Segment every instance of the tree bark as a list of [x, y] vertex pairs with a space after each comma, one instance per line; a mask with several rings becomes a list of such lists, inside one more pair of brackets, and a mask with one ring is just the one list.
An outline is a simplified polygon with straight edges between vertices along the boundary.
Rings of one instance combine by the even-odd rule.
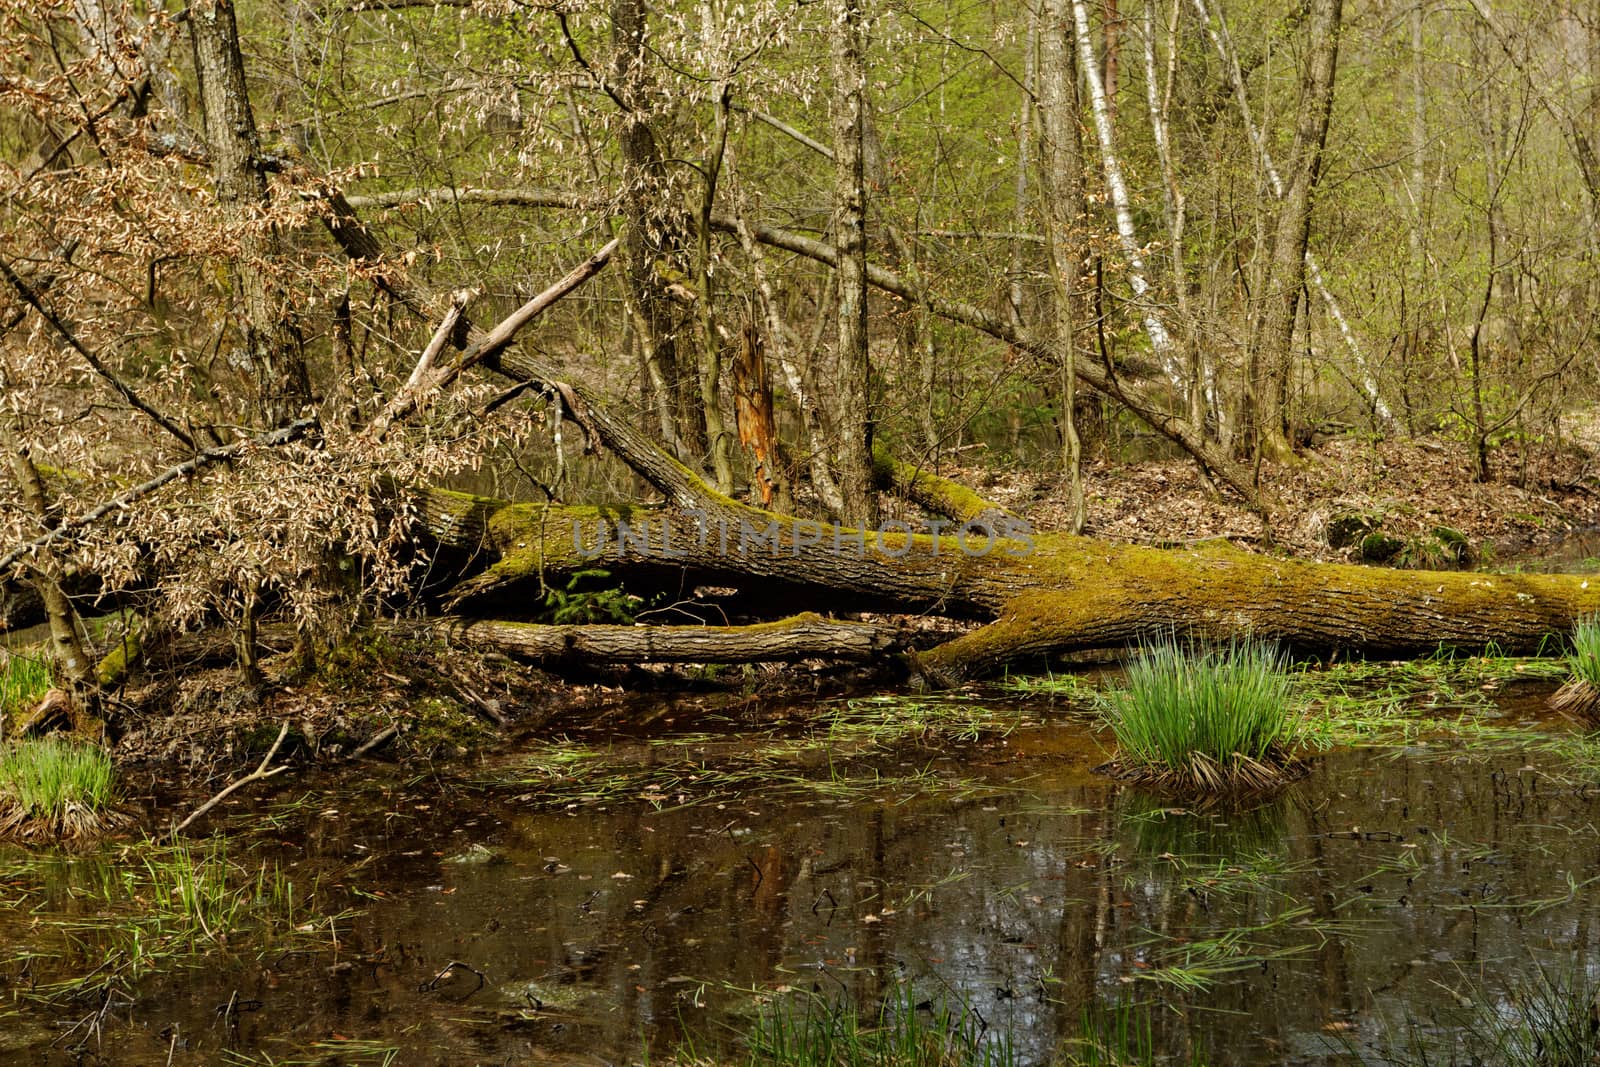
[[1066, 0], [1050, 0], [1041, 58], [1042, 165], [1045, 173], [1047, 245], [1049, 271], [1054, 290], [1054, 340], [1059, 368], [1063, 472], [1068, 480], [1069, 531], [1080, 533], [1087, 518], [1082, 472], [1082, 448], [1076, 420], [1077, 349], [1079, 324], [1087, 319], [1079, 284], [1087, 254], [1085, 242], [1086, 201], [1074, 54], [1066, 44], [1070, 17]]
[[698, 319], [700, 340], [700, 393], [712, 468], [719, 492], [730, 493], [733, 489], [730, 436], [723, 422], [721, 398], [722, 350], [724, 342], [715, 319], [714, 285], [716, 278], [713, 261], [715, 243], [711, 222], [718, 185], [726, 155], [731, 88], [724, 82], [717, 87], [716, 120], [713, 150], [702, 168], [704, 184], [697, 230], [696, 281]]
[[[1140, 309], [1147, 338], [1174, 386], [1183, 386], [1182, 369], [1173, 360], [1171, 339], [1159, 311], [1149, 295], [1150, 290], [1142, 255], [1132, 216], [1129, 195], [1115, 144], [1112, 115], [1104, 86], [1100, 80], [1092, 77], [1085, 79], [1090, 91], [1090, 106], [1099, 142], [1108, 192], [1112, 202], [1130, 285]], [[1075, 32], [1080, 60], [1085, 70], [1092, 73], [1097, 67], [1084, 0], [1071, 0]]]
[[739, 440], [751, 457], [753, 481], [763, 506], [792, 511], [793, 496], [788, 475], [781, 457], [781, 445], [776, 424], [773, 395], [765, 357], [765, 348], [760, 329], [752, 316], [743, 326], [733, 362], [733, 375], [736, 427]]
[[834, 226], [838, 251], [836, 270], [838, 294], [836, 346], [837, 380], [835, 428], [838, 434], [839, 483], [847, 521], [863, 525], [872, 524], [876, 511], [871, 490], [870, 393], [869, 389], [865, 153], [866, 38], [861, 0], [834, 0], [830, 8], [833, 79], [831, 110], [834, 140]]
[[310, 387], [298, 329], [267, 277], [264, 265], [279, 257], [279, 240], [274, 230], [261, 228], [259, 215], [270, 201], [266, 178], [259, 163], [263, 155], [247, 89], [232, 0], [204, 0], [190, 8], [188, 20], [208, 151], [217, 198], [237, 234], [238, 254], [231, 260], [235, 292], [241, 312], [242, 348], [253, 378], [252, 417], [270, 428], [289, 424], [309, 402]]
[[[1271, 154], [1262, 130], [1255, 122], [1245, 89], [1243, 75], [1225, 22], [1220, 19], [1214, 27], [1204, 0], [1191, 0], [1222, 64], [1240, 110], [1247, 134], [1254, 145], [1275, 197], [1283, 198], [1287, 190]], [[1379, 428], [1395, 429], [1398, 425], [1382, 395], [1375, 377], [1341, 305], [1326, 282], [1318, 260], [1307, 247], [1304, 258], [1306, 275], [1320, 296], [1343, 341], [1351, 356], [1361, 389], [1372, 410]]]
[[575, 660], [588, 664], [725, 663], [786, 662], [809, 659], [868, 661], [891, 654], [904, 646], [900, 636], [890, 629], [867, 624], [828, 621], [810, 613], [773, 622], [746, 626], [713, 626], [546, 625], [494, 620], [451, 619], [441, 623], [445, 635], [480, 648], [501, 652], [519, 660], [537, 662]]
[[1308, 27], [1309, 51], [1302, 77], [1295, 135], [1285, 173], [1272, 241], [1272, 250], [1249, 358], [1248, 377], [1253, 402], [1251, 416], [1260, 449], [1270, 458], [1283, 460], [1292, 454], [1286, 408], [1297, 311], [1304, 288], [1313, 200], [1318, 182], [1334, 96], [1343, 0], [1312, 0]]
[[648, 6], [645, 0], [614, 0], [611, 6], [613, 48], [612, 95], [622, 113], [619, 134], [623, 181], [622, 212], [625, 220], [626, 280], [630, 301], [652, 379], [666, 390], [675, 426], [662, 437], [681, 443], [680, 459], [693, 462], [706, 451], [706, 419], [696, 374], [686, 371], [679, 344], [680, 315], [664, 291], [662, 276], [687, 277], [686, 221], [669, 197], [665, 158], [653, 128], [648, 104], [654, 91], [649, 69]]
[[1120, 544], [1079, 536], [1038, 532], [1003, 540], [977, 536], [876, 534], [788, 517], [705, 495], [688, 508], [592, 507], [516, 504], [439, 489], [419, 490], [413, 504], [440, 545], [497, 560], [468, 593], [490, 592], [599, 565], [620, 578], [673, 573], [698, 580], [765, 584], [775, 605], [792, 589], [826, 596], [835, 609], [927, 612], [990, 623], [919, 657], [929, 674], [948, 680], [982, 676], [1019, 660], [1083, 649], [1123, 647], [1161, 629], [1219, 639], [1248, 633], [1314, 649], [1338, 648], [1368, 654], [1422, 654], [1444, 646], [1479, 649], [1492, 643], [1509, 652], [1531, 651], [1600, 606], [1600, 583], [1587, 576], [1409, 571], [1341, 564], [1306, 563], [1250, 554], [1221, 541], [1172, 550]]
[[[44, 546], [35, 555], [24, 570], [40, 599], [50, 634], [49, 644], [55, 665], [55, 680], [70, 696], [68, 711], [74, 730], [88, 727], [96, 708], [96, 694], [92, 686], [92, 668], [79, 629], [78, 615], [59, 582], [63, 568], [52, 550]], [[56, 525], [53, 511], [42, 477], [27, 447], [17, 439], [7, 417], [0, 416], [0, 445], [7, 453], [24, 502], [36, 515], [41, 526], [48, 528]]]
[[[601, 443], [667, 496], [666, 507], [588, 507], [518, 504], [434, 488], [415, 491], [411, 502], [419, 519], [443, 547], [495, 560], [457, 599], [599, 565], [620, 576], [670, 574], [766, 586], [775, 605], [785, 589], [825, 595], [837, 610], [886, 610], [990, 621], [988, 625], [938, 647], [917, 660], [926, 676], [947, 681], [990, 673], [1016, 660], [1088, 648], [1119, 647], [1165, 628], [1216, 639], [1247, 633], [1313, 648], [1333, 647], [1366, 653], [1424, 653], [1446, 646], [1532, 651], [1600, 607], [1600, 583], [1585, 575], [1490, 575], [1297, 562], [1247, 553], [1221, 541], [1171, 551], [1009, 526], [1006, 536], [980, 535], [975, 523], [953, 535], [845, 528], [776, 514], [720, 496], [624, 422], [611, 417], [576, 386], [544, 376], [543, 389], [586, 399], [572, 411]], [[525, 364], [517, 373], [534, 379], [536, 369]]]

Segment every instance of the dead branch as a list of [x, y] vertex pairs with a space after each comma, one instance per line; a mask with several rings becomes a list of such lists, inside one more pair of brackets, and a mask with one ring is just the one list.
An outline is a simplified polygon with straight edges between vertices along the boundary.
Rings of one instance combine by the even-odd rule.
[[192, 437], [143, 399], [80, 341], [68, 325], [45, 305], [38, 293], [14, 271], [8, 262], [0, 257], [0, 272], [23, 299], [37, 311], [46, 321], [89, 365], [94, 372], [111, 386], [128, 403], [151, 419], [156, 425], [179, 441], [189, 450], [195, 450], [196, 444]]
[[287, 764], [267, 770], [289, 732], [290, 724], [286, 719], [282, 724], [278, 735], [268, 752], [254, 771], [232, 783], [217, 793], [164, 835], [162, 839], [171, 840], [237, 790], [251, 783], [268, 779], [290, 769]]
[[367, 436], [376, 441], [381, 441], [394, 421], [417, 409], [421, 403], [424, 384], [429, 382], [435, 361], [455, 332], [459, 323], [469, 295], [465, 292], [458, 292], [454, 297], [450, 308], [442, 320], [401, 390], [372, 421], [366, 432]]
[[453, 619], [445, 622], [445, 630], [451, 637], [525, 661], [546, 662], [575, 657], [585, 663], [733, 663], [778, 662], [812, 659], [868, 661], [889, 655], [903, 646], [902, 636], [892, 629], [868, 624], [826, 620], [811, 612], [775, 622], [741, 626], [546, 625], [492, 620]]
[[376, 208], [382, 209], [413, 205], [430, 206], [435, 203], [474, 203], [495, 206], [513, 206], [566, 209], [580, 209], [589, 205], [588, 201], [571, 192], [525, 187], [485, 189], [446, 187], [429, 188], [414, 187], [367, 195], [349, 195], [344, 201], [353, 209]]
[[63, 522], [44, 535], [15, 548], [0, 558], [1, 573], [23, 558], [53, 545], [74, 531], [93, 524], [113, 512], [123, 510], [135, 501], [182, 477], [196, 472], [202, 467], [234, 456], [251, 447], [273, 447], [289, 443], [303, 436], [318, 425], [316, 418], [305, 418], [283, 427], [230, 445], [204, 449], [187, 460], [167, 469], [148, 481], [133, 487], [73, 518]]

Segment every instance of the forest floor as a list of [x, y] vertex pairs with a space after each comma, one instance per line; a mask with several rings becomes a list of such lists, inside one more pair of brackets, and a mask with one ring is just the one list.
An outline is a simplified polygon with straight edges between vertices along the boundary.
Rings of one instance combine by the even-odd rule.
[[[1495, 452], [1495, 480], [1480, 484], [1471, 475], [1471, 451], [1465, 443], [1437, 438], [1385, 441], [1336, 438], [1304, 451], [1294, 465], [1262, 464], [1261, 485], [1274, 502], [1275, 523], [1269, 540], [1259, 519], [1232, 497], [1211, 491], [1188, 458], [1119, 465], [1102, 459], [1086, 466], [1087, 535], [1128, 542], [1173, 546], [1222, 537], [1256, 550], [1268, 549], [1316, 561], [1362, 561], [1362, 535], [1379, 530], [1401, 546], [1393, 562], [1448, 566], [1434, 553], [1416, 550], [1436, 542], [1439, 528], [1460, 532], [1470, 547], [1470, 561], [1487, 564], [1547, 547], [1578, 531], [1600, 526], [1600, 416], [1574, 420], [1567, 443], [1523, 456], [1509, 449]], [[1021, 514], [1038, 529], [1057, 530], [1066, 527], [1066, 494], [1059, 475], [974, 469], [946, 471]]]

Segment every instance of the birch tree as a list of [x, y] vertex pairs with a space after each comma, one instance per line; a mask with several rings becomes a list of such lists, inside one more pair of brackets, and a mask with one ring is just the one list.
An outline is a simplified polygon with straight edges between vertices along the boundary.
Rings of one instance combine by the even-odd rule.
[[1102, 81], [1091, 74], [1099, 69], [1084, 0], [1072, 0], [1071, 4], [1080, 64], [1092, 75], [1084, 79], [1089, 89], [1089, 103], [1098, 141], [1107, 191], [1111, 200], [1129, 282], [1151, 345], [1172, 384], [1181, 389], [1185, 387], [1182, 370], [1175, 360], [1170, 336], [1147, 279], [1142, 249], [1133, 221], [1129, 192], [1117, 152], [1109, 104]]

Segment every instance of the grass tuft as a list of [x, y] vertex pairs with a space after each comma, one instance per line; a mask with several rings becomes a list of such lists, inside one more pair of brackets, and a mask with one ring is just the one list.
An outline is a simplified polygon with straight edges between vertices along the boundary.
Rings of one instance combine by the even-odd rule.
[[1126, 775], [1186, 791], [1214, 793], [1268, 788], [1285, 780], [1292, 765], [1288, 754], [1298, 732], [1290, 707], [1291, 683], [1277, 646], [1252, 639], [1237, 640], [1220, 647], [1180, 641], [1175, 634], [1166, 634], [1142, 648], [1128, 669], [1126, 687], [1109, 693], [1110, 721], [1119, 746], [1117, 769]]
[[1407, 1067], [1439, 1067], [1467, 1063], [1489, 1063], [1511, 1067], [1588, 1067], [1600, 1060], [1600, 1019], [1596, 1015], [1600, 986], [1576, 961], [1548, 967], [1540, 965], [1514, 979], [1504, 995], [1493, 994], [1475, 981], [1455, 994], [1462, 1009], [1426, 1021], [1409, 1017], [1401, 1034], [1388, 1033], [1380, 1049], [1385, 1062]]
[[0, 716], [9, 716], [29, 710], [41, 701], [51, 685], [50, 667], [43, 658], [18, 654], [10, 654], [0, 651]]
[[1600, 721], [1600, 615], [1588, 615], [1578, 618], [1572, 633], [1572, 650], [1567, 657], [1569, 679], [1550, 699], [1551, 707], [1561, 713], [1592, 722]]
[[109, 756], [97, 746], [51, 738], [25, 740], [0, 749], [0, 837], [81, 840], [109, 830], [126, 820], [112, 808], [115, 797], [114, 770]]
[[900, 983], [874, 1016], [863, 1017], [852, 1003], [830, 1004], [816, 997], [801, 997], [802, 1005], [787, 997], [763, 1015], [749, 1038], [750, 1063], [783, 1067], [877, 1067], [888, 1064], [898, 1067], [1008, 1067], [1018, 1061], [1015, 1052], [1003, 1035], [988, 1033], [980, 1021], [959, 1009], [919, 999], [908, 984]]
[[[1148, 1006], [1135, 1007], [1131, 1002], [1121, 1000], [1111, 1005], [1097, 1003], [1084, 1009], [1080, 1026], [1080, 1035], [1065, 1052], [1065, 1063], [1075, 1067], [1147, 1067], [1174, 1062], [1158, 1053], [1154, 1033], [1152, 1009]], [[1194, 1067], [1204, 1067], [1204, 1059], [1196, 1049], [1186, 1062]]]

